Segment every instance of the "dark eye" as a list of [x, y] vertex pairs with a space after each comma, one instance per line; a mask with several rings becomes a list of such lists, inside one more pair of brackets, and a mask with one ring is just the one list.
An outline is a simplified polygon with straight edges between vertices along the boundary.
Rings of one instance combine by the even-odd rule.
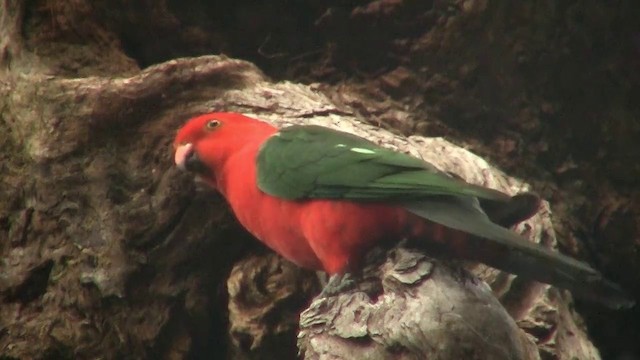
[[205, 128], [208, 130], [212, 130], [216, 128], [221, 125], [221, 122], [218, 120], [210, 120], [205, 124]]

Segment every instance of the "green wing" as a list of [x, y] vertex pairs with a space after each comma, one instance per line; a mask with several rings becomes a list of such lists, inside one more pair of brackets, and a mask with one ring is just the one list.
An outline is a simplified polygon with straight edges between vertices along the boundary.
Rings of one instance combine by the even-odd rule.
[[344, 199], [359, 201], [396, 201], [417, 200], [438, 195], [454, 195], [471, 196], [483, 199], [499, 201], [508, 201], [510, 197], [498, 191], [470, 184], [452, 177], [438, 170], [429, 163], [411, 156], [384, 148], [357, 136], [323, 127], [310, 125], [286, 127], [267, 140], [258, 154], [257, 163], [258, 186], [263, 191], [271, 195], [287, 199], [307, 199], [311, 198]]
[[[535, 194], [525, 193], [512, 197], [497, 191], [466, 183], [439, 171], [428, 163], [408, 155], [385, 149], [360, 137], [318, 126], [292, 126], [282, 130], [265, 142], [258, 155], [257, 162], [258, 185], [262, 191], [277, 197], [294, 200], [316, 198], [394, 202], [420, 217], [477, 236], [477, 240], [469, 239], [463, 254], [468, 260], [478, 260], [500, 269], [568, 289], [577, 294], [615, 308], [632, 306], [634, 302], [615, 284], [610, 282], [586, 264], [534, 244], [494, 222], [503, 223], [511, 219], [521, 220], [533, 214], [538, 207], [539, 199]], [[456, 242], [451, 242], [452, 253], [456, 253]]]

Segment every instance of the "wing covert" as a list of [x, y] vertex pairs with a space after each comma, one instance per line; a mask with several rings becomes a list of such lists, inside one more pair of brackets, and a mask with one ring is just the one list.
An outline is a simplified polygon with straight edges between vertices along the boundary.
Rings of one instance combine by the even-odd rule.
[[295, 125], [283, 129], [267, 140], [260, 149], [257, 160], [258, 185], [261, 190], [271, 195], [291, 200], [316, 198], [337, 199], [346, 199], [358, 201], [400, 201], [413, 200], [440, 195], [453, 195], [472, 196], [489, 200], [508, 201], [510, 197], [498, 191], [470, 184], [437, 170], [434, 166], [420, 159], [382, 147], [358, 136], [315, 125]]

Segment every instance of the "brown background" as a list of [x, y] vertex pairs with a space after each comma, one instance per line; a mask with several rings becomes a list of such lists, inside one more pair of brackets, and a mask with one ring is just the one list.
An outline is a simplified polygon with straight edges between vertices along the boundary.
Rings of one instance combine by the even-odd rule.
[[[446, 136], [483, 155], [509, 173], [529, 181], [552, 205], [562, 250], [587, 260], [640, 298], [640, 193], [640, 5], [635, 1], [538, 1], [521, 4], [509, 1], [219, 1], [4, 1], [0, 1], [0, 353], [7, 358], [95, 358], [224, 357], [239, 343], [250, 353], [252, 340], [228, 334], [227, 279], [234, 263], [259, 284], [263, 267], [277, 262], [238, 228], [223, 203], [195, 190], [189, 177], [171, 168], [170, 142], [175, 130], [189, 115], [215, 107], [218, 95], [265, 76], [310, 85], [336, 102], [357, 110], [359, 118], [406, 135]], [[640, 357], [640, 310], [615, 313], [580, 301], [576, 305], [604, 359]], [[278, 271], [285, 289], [282, 303], [270, 299], [264, 315], [278, 318], [277, 341], [257, 352], [294, 354], [296, 317], [317, 287], [314, 276], [281, 263]], [[226, 62], [223, 69], [211, 61], [164, 63], [174, 58], [219, 53], [254, 63]]]

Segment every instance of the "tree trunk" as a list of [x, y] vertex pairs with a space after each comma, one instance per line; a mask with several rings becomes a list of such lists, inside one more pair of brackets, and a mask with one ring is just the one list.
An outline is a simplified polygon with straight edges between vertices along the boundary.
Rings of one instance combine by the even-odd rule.
[[[568, 5], [517, 5], [502, 1], [424, 2], [381, 0], [356, 5], [276, 2], [264, 6], [253, 2], [188, 3], [159, 2], [0, 1], [0, 352], [3, 358], [237, 358], [358, 358], [599, 359], [593, 335], [606, 358], [637, 354], [637, 332], [617, 337], [609, 329], [634, 329], [640, 317], [636, 311], [612, 313], [582, 304], [590, 333], [573, 306], [569, 294], [473, 264], [465, 264], [471, 275], [455, 264], [429, 258], [403, 243], [385, 252], [374, 252], [358, 287], [333, 296], [313, 298], [321, 289], [315, 274], [299, 269], [265, 249], [240, 228], [220, 196], [200, 186], [172, 166], [171, 143], [176, 129], [192, 115], [215, 110], [243, 112], [277, 124], [315, 123], [357, 133], [392, 148], [413, 153], [470, 181], [512, 193], [531, 188], [551, 199], [562, 250], [589, 258], [627, 286], [640, 283], [635, 239], [640, 234], [637, 168], [629, 165], [640, 154], [637, 106], [631, 101], [638, 92], [638, 51], [635, 2], [620, 2], [617, 7], [581, 0]], [[548, 202], [539, 214], [516, 228], [534, 241], [557, 246]], [[509, 177], [466, 150], [442, 138], [424, 138], [423, 134], [447, 136], [527, 179], [530, 185]], [[623, 33], [621, 44], [610, 42]], [[224, 52], [237, 58], [210, 55]]]

